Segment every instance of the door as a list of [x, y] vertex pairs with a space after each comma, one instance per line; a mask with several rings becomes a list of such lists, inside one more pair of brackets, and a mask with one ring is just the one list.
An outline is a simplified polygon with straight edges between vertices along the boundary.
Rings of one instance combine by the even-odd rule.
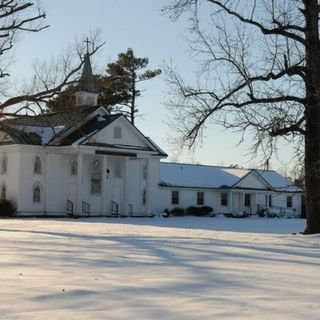
[[241, 194], [239, 193], [233, 193], [232, 198], [232, 210], [233, 212], [238, 213], [241, 211]]

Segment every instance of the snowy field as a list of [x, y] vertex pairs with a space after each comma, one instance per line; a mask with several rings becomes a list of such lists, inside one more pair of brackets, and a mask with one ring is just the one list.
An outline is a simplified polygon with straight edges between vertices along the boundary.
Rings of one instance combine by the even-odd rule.
[[304, 236], [290, 234], [304, 229], [304, 221], [299, 219], [254, 219], [194, 218], [182, 217], [178, 218], [130, 219], [108, 219], [48, 220], [42, 219], [0, 220], [0, 248], [1, 252], [0, 293], [0, 319], [75, 319], [79, 320], [86, 319], [179, 319], [184, 320], [211, 319], [320, 319], [320, 235]]

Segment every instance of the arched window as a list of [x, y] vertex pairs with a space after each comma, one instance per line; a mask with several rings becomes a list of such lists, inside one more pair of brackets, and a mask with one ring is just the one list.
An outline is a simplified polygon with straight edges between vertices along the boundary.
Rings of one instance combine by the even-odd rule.
[[36, 156], [34, 160], [34, 174], [42, 174], [42, 165], [41, 160], [39, 156]]
[[101, 192], [101, 165], [100, 161], [96, 160], [92, 163], [91, 172], [91, 194], [100, 194]]
[[6, 199], [7, 189], [5, 183], [3, 183], [1, 189], [1, 199]]
[[41, 187], [39, 183], [38, 183], [34, 185], [33, 190], [33, 202], [36, 203], [40, 203], [41, 201]]
[[121, 139], [122, 135], [122, 131], [120, 126], [116, 126], [114, 129], [114, 138]]
[[71, 176], [76, 176], [77, 174], [77, 162], [76, 160], [72, 160], [70, 164], [70, 172]]
[[1, 166], [1, 170], [2, 174], [6, 174], [7, 173], [8, 159], [6, 154], [4, 154], [2, 159]]

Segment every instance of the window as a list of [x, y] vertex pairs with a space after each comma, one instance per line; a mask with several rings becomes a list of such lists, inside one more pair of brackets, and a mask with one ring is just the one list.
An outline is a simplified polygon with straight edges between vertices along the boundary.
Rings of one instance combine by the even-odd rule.
[[71, 177], [72, 176], [76, 176], [77, 174], [77, 162], [78, 161], [75, 160], [71, 161], [70, 168]]
[[269, 207], [272, 207], [272, 195], [269, 195], [268, 199], [268, 203]]
[[100, 194], [101, 192], [101, 166], [100, 161], [96, 160], [95, 160], [92, 165], [91, 170], [91, 194]]
[[286, 200], [287, 204], [287, 208], [292, 208], [292, 196], [287, 196], [287, 202]]
[[251, 205], [251, 195], [249, 194], [245, 194], [244, 201], [244, 206], [246, 207], [250, 207]]
[[1, 166], [1, 170], [2, 174], [6, 174], [7, 172], [8, 159], [6, 154], [5, 153], [2, 159]]
[[227, 206], [228, 204], [228, 194], [226, 193], [221, 193], [221, 206]]
[[116, 126], [114, 129], [114, 138], [119, 139], [121, 139], [122, 135], [121, 127], [120, 126]]
[[174, 204], [179, 204], [179, 192], [177, 191], [172, 191], [172, 196], [171, 203]]
[[35, 160], [34, 161], [34, 174], [42, 174], [42, 165], [41, 160], [39, 156], [36, 156]]
[[197, 192], [197, 205], [204, 205], [204, 192]]
[[4, 200], [6, 199], [6, 194], [7, 192], [6, 187], [6, 186], [3, 182], [1, 189], [1, 199], [5, 199]]
[[87, 97], [86, 100], [87, 105], [91, 105], [89, 106], [94, 105], [94, 101], [93, 97]]
[[77, 105], [82, 105], [83, 104], [83, 100], [82, 97], [78, 96], [77, 99]]
[[142, 204], [145, 205], [146, 203], [146, 189], [144, 189], [142, 193]]
[[39, 184], [36, 184], [33, 188], [33, 202], [36, 203], [40, 203], [41, 201], [41, 188]]

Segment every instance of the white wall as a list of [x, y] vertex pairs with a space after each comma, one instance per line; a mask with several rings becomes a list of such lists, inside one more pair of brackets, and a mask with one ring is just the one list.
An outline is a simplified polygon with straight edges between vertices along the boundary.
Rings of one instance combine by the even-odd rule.
[[[145, 147], [149, 146], [146, 143], [144, 138], [129, 124], [128, 124], [126, 120], [121, 118], [119, 118], [100, 131], [91, 138], [96, 142], [106, 143], [111, 144], [119, 144]], [[121, 127], [121, 138], [114, 138], [114, 128], [117, 126]]]
[[[204, 192], [204, 206], [209, 206], [213, 208], [215, 213], [225, 213], [229, 212], [229, 206], [221, 206], [221, 200], [219, 191], [203, 189], [196, 189], [174, 188], [167, 188], [159, 187], [157, 194], [158, 194], [157, 198], [154, 201], [153, 207], [155, 212], [160, 213], [166, 208], [170, 210], [177, 207], [184, 208], [191, 206], [197, 206], [197, 192]], [[179, 204], [172, 204], [171, 201], [172, 191], [179, 191]]]
[[[232, 210], [230, 194], [228, 190], [217, 190], [174, 188], [168, 188], [160, 187], [156, 194], [159, 195], [153, 199], [153, 208], [154, 212], [161, 213], [166, 208], [170, 210], [176, 207], [186, 208], [190, 206], [197, 206], [197, 192], [201, 191], [204, 192], [204, 205], [212, 207], [217, 214], [230, 213]], [[273, 206], [278, 206], [286, 209], [286, 202], [287, 196], [293, 196], [293, 204], [292, 209], [295, 209], [296, 215], [301, 215], [301, 194], [285, 193], [272, 193], [272, 202]], [[265, 206], [265, 195], [270, 195], [269, 191], [264, 192], [260, 191], [255, 192], [253, 191], [247, 191], [233, 190], [233, 198], [237, 196], [238, 193], [251, 193], [251, 207], [252, 213], [255, 213], [257, 208], [257, 204]], [[172, 191], [179, 191], [179, 204], [175, 205], [171, 205], [171, 195]], [[221, 206], [221, 195], [222, 191], [228, 193], [228, 206]], [[244, 207], [243, 200], [245, 199], [241, 196], [240, 211], [244, 210], [247, 211], [250, 209]]]
[[[6, 185], [7, 192], [6, 197], [8, 200], [12, 201], [17, 208], [19, 207], [19, 176], [20, 158], [20, 154], [18, 148], [14, 146], [8, 145], [10, 146], [0, 146], [0, 191], [3, 183]], [[2, 160], [4, 155], [6, 155], [8, 160], [7, 165], [7, 173], [2, 174], [1, 170], [1, 166]]]
[[236, 185], [237, 187], [257, 189], [265, 189], [266, 187], [267, 186], [263, 183], [262, 183], [261, 179], [258, 178], [254, 172], [251, 172], [250, 174], [245, 177]]
[[[74, 184], [75, 177], [71, 177], [70, 164], [74, 156], [71, 155], [61, 154], [57, 148], [46, 148], [42, 147], [22, 146], [23, 151], [20, 155], [21, 159], [21, 165], [19, 179], [20, 179], [19, 198], [19, 204], [18, 211], [26, 213], [33, 213], [56, 214], [61, 213], [65, 214], [66, 210], [66, 202], [70, 195], [70, 185]], [[41, 198], [41, 203], [34, 203], [32, 195], [33, 187], [36, 183], [40, 183], [42, 187]], [[34, 174], [34, 160], [36, 156], [40, 156], [42, 167], [42, 174]]]
[[[2, 155], [6, 153], [8, 160], [7, 174], [0, 174], [0, 188], [2, 182], [6, 183], [7, 189], [7, 198], [15, 202], [18, 212], [33, 214], [66, 214], [66, 199], [71, 199], [76, 207], [78, 201], [85, 201], [90, 204], [92, 213], [110, 213], [111, 209], [112, 187], [115, 183], [121, 183], [123, 192], [123, 206], [119, 208], [122, 212], [127, 212], [129, 203], [133, 205], [133, 213], [141, 214], [149, 212], [160, 213], [166, 208], [171, 209], [175, 207], [182, 207], [197, 206], [197, 192], [204, 192], [204, 205], [212, 207], [215, 213], [230, 213], [230, 194], [228, 198], [228, 206], [221, 206], [220, 192], [230, 192], [226, 190], [191, 189], [179, 188], [167, 188], [159, 187], [160, 177], [160, 162], [158, 157], [140, 156], [136, 159], [126, 159], [122, 157], [117, 158], [122, 161], [127, 161], [126, 177], [117, 182], [113, 176], [112, 162], [118, 157], [103, 155], [84, 155], [83, 162], [83, 171], [78, 173], [80, 180], [75, 176], [71, 176], [71, 161], [77, 157], [75, 149], [73, 155], [70, 148], [30, 146], [9, 145], [11, 146], [0, 146], [0, 164]], [[101, 195], [92, 195], [90, 191], [91, 175], [91, 165], [96, 158], [103, 164], [102, 179], [103, 188]], [[284, 193], [273, 193], [272, 205], [286, 208], [287, 196], [293, 196], [293, 207], [299, 215], [301, 211], [301, 194]], [[255, 196], [253, 204], [255, 210], [256, 204], [265, 205], [265, 194], [270, 194], [270, 191], [251, 191]], [[41, 203], [33, 203], [32, 194], [32, 188], [36, 183], [40, 183], [42, 187]], [[42, 175], [34, 174], [33, 163], [37, 154], [42, 159]], [[171, 190], [179, 191], [179, 205], [171, 205]], [[147, 182], [143, 180], [143, 165], [147, 160], [148, 166]], [[142, 193], [145, 186], [147, 190], [147, 203], [142, 205]], [[79, 200], [77, 196], [77, 186], [81, 179], [82, 194]], [[106, 177], [106, 168], [111, 171], [110, 176]], [[257, 183], [254, 176], [250, 184]], [[234, 190], [234, 192], [246, 192], [242, 190]]]

